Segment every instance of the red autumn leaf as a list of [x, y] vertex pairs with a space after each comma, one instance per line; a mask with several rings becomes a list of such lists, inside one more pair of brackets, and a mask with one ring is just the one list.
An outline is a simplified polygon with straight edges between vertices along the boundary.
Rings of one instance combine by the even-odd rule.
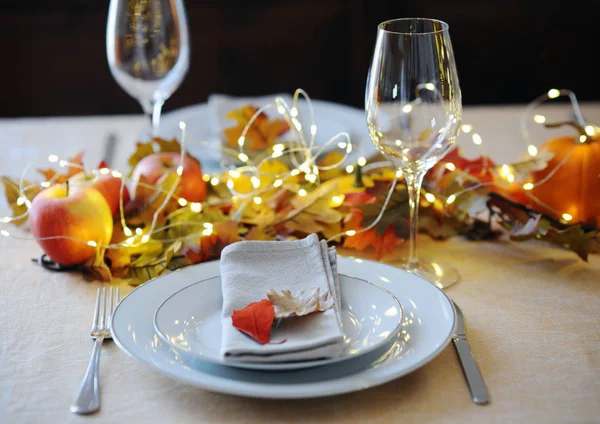
[[272, 325], [274, 320], [274, 306], [269, 300], [265, 299], [252, 303], [242, 309], [234, 310], [232, 317], [232, 323], [234, 327], [256, 340], [261, 344], [265, 344], [269, 342], [270, 338]]
[[[395, 247], [406, 241], [402, 238], [397, 236], [394, 228], [391, 224], [382, 234], [378, 236], [375, 228], [362, 232], [358, 232], [352, 236], [346, 237], [343, 243], [343, 247], [352, 249], [362, 251], [368, 248], [374, 248], [377, 260], [381, 259], [386, 255], [394, 252]], [[353, 209], [347, 216], [345, 220], [345, 228], [351, 228], [357, 230], [361, 230], [360, 223], [363, 218], [362, 212], [357, 209]]]
[[460, 148], [455, 148], [447, 154], [440, 162], [439, 166], [443, 166], [449, 162], [453, 163], [457, 169], [467, 173], [476, 178], [481, 182], [489, 182], [493, 181], [493, 175], [489, 170], [497, 165], [489, 158], [484, 155], [472, 160], [461, 156]]

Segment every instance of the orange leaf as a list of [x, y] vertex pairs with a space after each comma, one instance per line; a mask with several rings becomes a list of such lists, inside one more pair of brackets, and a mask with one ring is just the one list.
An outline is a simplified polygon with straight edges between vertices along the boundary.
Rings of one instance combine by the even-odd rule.
[[201, 237], [199, 242], [197, 248], [188, 250], [186, 253], [187, 258], [194, 263], [200, 263], [211, 259], [215, 259], [219, 257], [222, 250], [228, 245], [241, 240], [238, 231], [238, 222], [234, 221], [227, 221], [225, 222], [214, 222], [213, 233], [208, 236]]
[[269, 342], [271, 333], [271, 329], [274, 319], [274, 308], [272, 303], [266, 299], [252, 303], [242, 309], [234, 310], [232, 317], [232, 323], [234, 327], [256, 340], [261, 344], [265, 344]]
[[[390, 225], [379, 237], [375, 228], [362, 232], [358, 232], [353, 236], [346, 237], [343, 244], [343, 247], [362, 251], [368, 248], [375, 248], [377, 261], [384, 257], [384, 256], [393, 252], [395, 247], [401, 244], [406, 240], [397, 236], [393, 225]], [[346, 228], [354, 228], [356, 231], [360, 229], [359, 223], [363, 220], [363, 213], [359, 210], [354, 208], [347, 216], [345, 220]]]
[[[251, 150], [261, 150], [272, 146], [277, 138], [287, 132], [289, 128], [288, 124], [284, 120], [278, 119], [270, 120], [263, 111], [257, 117], [249, 128], [245, 136], [245, 147]], [[236, 121], [237, 125], [228, 128], [223, 131], [225, 141], [228, 146], [236, 149], [239, 147], [238, 141], [241, 136], [244, 129], [254, 114], [257, 112], [258, 108], [250, 105], [246, 105], [241, 108], [235, 109], [230, 112], [227, 117]]]
[[82, 167], [82, 160], [84, 152], [82, 151], [73, 157], [67, 159], [67, 162], [76, 166], [68, 166], [66, 174], [61, 174], [55, 170], [51, 169], [37, 169], [38, 172], [44, 176], [47, 181], [50, 181], [54, 177], [53, 183], [59, 184], [63, 183], [68, 180], [72, 176], [84, 171], [81, 167]]

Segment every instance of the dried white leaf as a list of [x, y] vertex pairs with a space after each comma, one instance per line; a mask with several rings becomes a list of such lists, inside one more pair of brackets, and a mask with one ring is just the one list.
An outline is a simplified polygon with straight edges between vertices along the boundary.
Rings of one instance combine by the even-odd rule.
[[333, 307], [334, 300], [329, 291], [321, 292], [318, 287], [309, 293], [301, 291], [293, 295], [290, 290], [283, 290], [279, 293], [272, 289], [268, 291], [267, 296], [269, 300], [274, 306], [275, 318], [284, 318], [292, 316], [303, 316], [315, 312], [325, 311]]

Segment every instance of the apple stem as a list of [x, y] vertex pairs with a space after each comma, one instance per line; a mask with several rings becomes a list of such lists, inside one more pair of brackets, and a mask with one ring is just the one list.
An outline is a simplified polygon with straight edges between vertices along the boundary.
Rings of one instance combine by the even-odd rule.
[[66, 197], [70, 196], [69, 195], [69, 180], [67, 179], [65, 183], [66, 185]]

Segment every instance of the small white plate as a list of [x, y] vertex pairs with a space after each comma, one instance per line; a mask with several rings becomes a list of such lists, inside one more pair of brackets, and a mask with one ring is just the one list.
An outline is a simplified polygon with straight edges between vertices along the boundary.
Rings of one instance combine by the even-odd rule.
[[145, 283], [128, 294], [117, 306], [112, 317], [112, 333], [114, 342], [130, 357], [154, 371], [180, 382], [216, 392], [259, 398], [284, 399], [315, 398], [352, 392], [369, 388], [394, 380], [419, 368], [435, 358], [450, 342], [455, 327], [456, 313], [452, 304], [444, 292], [426, 280], [391, 265], [355, 258], [338, 256], [338, 272], [376, 282], [396, 296], [403, 307], [402, 329], [393, 346], [383, 348], [357, 358], [328, 366], [282, 372], [268, 372], [223, 366], [195, 359], [163, 342], [154, 329], [153, 318], [157, 308], [167, 297], [187, 286], [219, 274], [221, 261], [212, 261], [180, 269]]
[[[402, 310], [400, 303], [389, 291], [367, 281], [340, 274], [341, 307], [342, 329], [344, 333], [345, 352], [341, 357], [293, 362], [261, 363], [230, 361], [222, 358], [220, 353], [222, 330], [221, 315], [223, 302], [220, 276], [216, 276], [193, 284], [171, 295], [158, 307], [154, 319], [154, 324], [158, 335], [168, 344], [198, 359], [222, 365], [242, 368], [262, 370], [288, 370], [327, 365], [350, 359], [370, 352], [394, 341], [401, 328]], [[277, 340], [289, 337], [284, 324], [278, 328], [273, 329], [272, 339]]]

